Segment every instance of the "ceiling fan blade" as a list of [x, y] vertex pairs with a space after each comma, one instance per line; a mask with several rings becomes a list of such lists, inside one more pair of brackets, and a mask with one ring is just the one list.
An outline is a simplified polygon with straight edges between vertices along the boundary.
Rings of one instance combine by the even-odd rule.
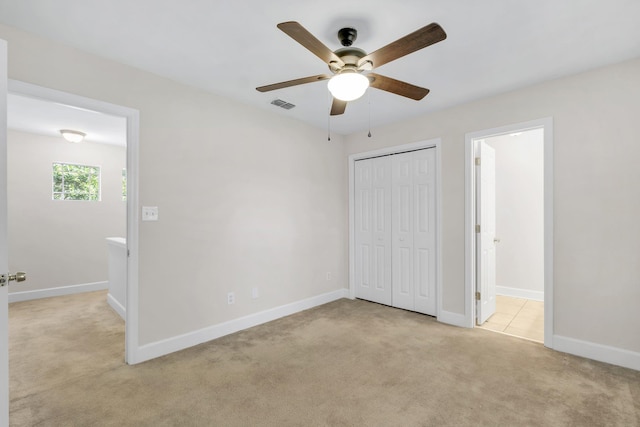
[[436, 23], [432, 23], [424, 27], [393, 42], [373, 52], [359, 60], [358, 65], [359, 67], [367, 61], [371, 61], [375, 69], [387, 63], [443, 40], [447, 38], [446, 34], [440, 25]]
[[292, 80], [273, 84], [259, 87], [255, 88], [260, 92], [266, 92], [278, 89], [309, 83], [330, 79], [332, 76], [325, 74], [320, 74], [322, 75], [311, 76]]
[[326, 63], [335, 62], [337, 66], [341, 67], [345, 65], [343, 61], [333, 52], [301, 25], [297, 22], [293, 21], [279, 23], [277, 27]]
[[332, 116], [336, 115], [340, 115], [344, 113], [347, 105], [347, 101], [343, 101], [336, 98], [333, 98], [330, 115]]
[[374, 73], [370, 73], [368, 76], [370, 80], [370, 86], [375, 88], [409, 98], [416, 100], [421, 100], [429, 93], [429, 89], [416, 86], [411, 84]]

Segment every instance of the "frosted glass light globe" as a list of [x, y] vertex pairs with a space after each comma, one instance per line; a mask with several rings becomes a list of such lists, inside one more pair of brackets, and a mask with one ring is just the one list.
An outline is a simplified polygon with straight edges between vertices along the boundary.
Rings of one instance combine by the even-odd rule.
[[73, 130], [63, 129], [64, 130], [60, 130], [61, 135], [65, 138], [64, 139], [70, 142], [77, 143], [82, 142], [86, 134], [82, 132]]
[[369, 79], [363, 75], [357, 72], [343, 72], [336, 75], [331, 78], [328, 83], [328, 88], [332, 95], [336, 98], [343, 101], [351, 101], [361, 97], [369, 86]]

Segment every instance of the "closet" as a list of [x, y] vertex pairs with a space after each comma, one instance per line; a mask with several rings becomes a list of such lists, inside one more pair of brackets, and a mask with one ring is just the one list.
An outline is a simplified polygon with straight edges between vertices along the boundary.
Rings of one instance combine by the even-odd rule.
[[436, 197], [435, 148], [417, 150], [355, 161], [354, 193], [355, 221], [355, 296], [362, 299], [431, 315], [436, 315]]

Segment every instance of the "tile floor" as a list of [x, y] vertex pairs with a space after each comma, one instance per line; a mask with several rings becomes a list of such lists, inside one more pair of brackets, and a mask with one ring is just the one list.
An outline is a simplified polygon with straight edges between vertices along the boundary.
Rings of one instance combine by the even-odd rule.
[[529, 300], [522, 298], [516, 298], [498, 295], [496, 302], [496, 311], [480, 328], [501, 332], [511, 335], [525, 338], [542, 343], [544, 340], [544, 302]]

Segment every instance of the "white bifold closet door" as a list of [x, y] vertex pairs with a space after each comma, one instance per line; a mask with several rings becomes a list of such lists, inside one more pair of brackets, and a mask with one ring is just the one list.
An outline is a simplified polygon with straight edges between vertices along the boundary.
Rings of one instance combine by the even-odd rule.
[[355, 263], [356, 297], [388, 305], [392, 305], [391, 274], [391, 166], [388, 157], [382, 157], [355, 162], [355, 226], [356, 258]]
[[432, 148], [377, 158], [356, 161], [355, 199], [356, 297], [422, 313], [436, 315], [436, 300], [435, 296], [436, 278], [435, 187], [435, 152]]

